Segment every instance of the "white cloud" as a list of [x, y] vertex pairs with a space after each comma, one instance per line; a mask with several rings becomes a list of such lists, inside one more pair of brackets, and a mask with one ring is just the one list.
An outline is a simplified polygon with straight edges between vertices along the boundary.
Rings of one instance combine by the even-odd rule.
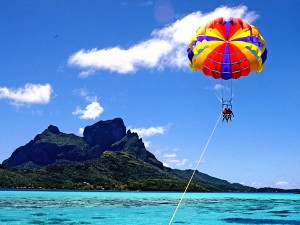
[[164, 134], [169, 127], [171, 125], [166, 125], [168, 126], [161, 126], [145, 128], [133, 128], [129, 127], [129, 129], [133, 132], [137, 133], [139, 136], [143, 138], [144, 140], [143, 141], [146, 148], [149, 148], [151, 143], [150, 141], [144, 139], [146, 137], [146, 138], [149, 137], [159, 134]]
[[192, 163], [187, 164], [189, 160], [186, 158], [181, 158], [175, 153], [173, 152], [179, 152], [181, 151], [177, 148], [171, 148], [168, 147], [164, 148], [159, 148], [154, 151], [155, 156], [162, 162], [164, 166], [174, 168], [181, 167], [185, 166], [190, 167], [192, 166]]
[[0, 99], [9, 99], [13, 105], [21, 106], [25, 104], [45, 104], [49, 103], [51, 97], [52, 89], [51, 85], [49, 84], [33, 84], [27, 83], [24, 87], [16, 88], [18, 89], [4, 87], [0, 87]]
[[131, 128], [130, 130], [133, 132], [137, 133], [139, 136], [144, 137], [149, 137], [153, 136], [157, 134], [164, 134], [168, 128], [168, 126], [156, 126], [158, 127], [141, 128]]
[[251, 185], [252, 186], [256, 188], [260, 188], [263, 187], [263, 184], [259, 182], [252, 182]]
[[[188, 161], [188, 159], [184, 158], [183, 159], [179, 159], [176, 153], [166, 153], [162, 154], [162, 151], [169, 150], [171, 149], [166, 148], [168, 149], [158, 150], [155, 152], [158, 156], [164, 165], [165, 166], [173, 168], [174, 167], [181, 167], [185, 165]], [[176, 150], [177, 152], [177, 149]]]
[[76, 95], [78, 95], [82, 97], [86, 97], [88, 94], [88, 90], [85, 88], [81, 88], [73, 90], [73, 93]]
[[175, 152], [174, 154], [169, 154], [167, 153], [162, 156], [165, 158], [175, 158], [176, 156]]
[[[100, 104], [98, 101], [98, 97], [95, 95], [91, 95], [91, 93], [85, 88], [81, 88], [73, 90], [73, 94], [83, 97], [88, 104], [85, 108], [86, 109], [81, 109], [78, 105], [74, 112], [71, 113], [74, 115], [79, 115], [79, 118], [84, 119], [95, 119], [101, 115], [103, 113], [104, 109]], [[84, 128], [79, 128], [78, 133], [80, 134], [79, 135], [83, 136], [83, 132]]]
[[79, 76], [83, 78], [88, 77], [90, 75], [94, 74], [96, 71], [96, 69], [92, 69], [91, 67], [91, 69], [83, 71], [80, 72]]
[[104, 110], [102, 106], [97, 102], [93, 102], [89, 104], [88, 104], [84, 110], [80, 109], [80, 107], [76, 107], [78, 108], [73, 112], [71, 113], [74, 115], [80, 115], [79, 117], [82, 119], [95, 119], [100, 116], [100, 115]]
[[96, 48], [88, 50], [83, 49], [70, 56], [67, 63], [72, 66], [76, 66], [84, 70], [79, 74], [83, 77], [88, 76], [98, 70], [108, 70], [112, 72], [116, 72], [122, 74], [131, 73], [143, 68], [148, 68], [163, 69], [167, 67], [182, 69], [188, 68], [188, 60], [186, 54], [186, 49], [191, 38], [199, 26], [200, 26], [218, 17], [238, 17], [246, 20], [251, 23], [259, 16], [256, 13], [248, 10], [246, 6], [232, 7], [222, 6], [209, 13], [204, 14], [200, 11], [189, 14], [162, 29], [153, 30], [149, 39], [133, 45], [130, 48], [126, 49], [117, 46], [110, 48], [98, 49]]
[[98, 98], [98, 97], [94, 95], [90, 95], [90, 92], [85, 88], [79, 88], [81, 89], [76, 89], [72, 92], [75, 94], [85, 98], [86, 101], [90, 103], [92, 102], [96, 102]]
[[80, 136], [83, 136], [84, 128], [79, 128], [78, 133]]
[[175, 166], [180, 167], [185, 165], [188, 160], [189, 159], [183, 158], [185, 159], [168, 158], [166, 158], [163, 162], [164, 165], [168, 167], [172, 167]]
[[98, 97], [96, 96], [86, 96], [85, 100], [88, 102], [96, 102], [98, 99]]
[[184, 166], [188, 160], [189, 159], [184, 158], [186, 159], [178, 160], [180, 161], [175, 164], [177, 166]]
[[81, 50], [70, 57], [68, 63], [71, 65], [75, 65], [88, 70], [90, 72], [81, 72], [81, 75], [87, 76], [91, 74], [91, 68], [95, 70], [98, 69], [103, 69], [123, 74], [136, 71], [138, 67], [142, 67], [149, 68], [159, 67], [160, 59], [169, 52], [172, 48], [171, 44], [164, 40], [154, 39], [142, 42], [139, 44], [135, 45], [128, 49], [123, 49], [119, 47], [109, 48], [105, 49], [101, 49]]
[[31, 111], [32, 115], [42, 116], [44, 113], [44, 111], [42, 110], [33, 110]]
[[143, 140], [143, 142], [145, 146], [145, 148], [148, 148], [150, 146], [151, 142], [149, 141], [147, 141]]
[[220, 91], [224, 89], [225, 88], [226, 88], [224, 85], [220, 84], [216, 84], [215, 86], [214, 84], [213, 90], [218, 91]]
[[289, 184], [289, 182], [285, 181], [279, 181], [274, 184], [277, 186], [281, 186], [282, 187], [290, 185]]

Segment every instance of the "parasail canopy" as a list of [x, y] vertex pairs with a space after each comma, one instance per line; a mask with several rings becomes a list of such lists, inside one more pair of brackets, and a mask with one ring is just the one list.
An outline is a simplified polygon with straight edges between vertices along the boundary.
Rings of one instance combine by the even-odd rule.
[[195, 35], [191, 39], [189, 46], [187, 50], [191, 68], [196, 71], [201, 70], [205, 75], [210, 76], [216, 79], [220, 78], [225, 80], [232, 79], [237, 79], [243, 76], [247, 76], [250, 72], [255, 71], [259, 73], [263, 70], [267, 55], [266, 43], [256, 27], [241, 19], [237, 18], [233, 18], [225, 19], [221, 17], [210, 22], [198, 28]]

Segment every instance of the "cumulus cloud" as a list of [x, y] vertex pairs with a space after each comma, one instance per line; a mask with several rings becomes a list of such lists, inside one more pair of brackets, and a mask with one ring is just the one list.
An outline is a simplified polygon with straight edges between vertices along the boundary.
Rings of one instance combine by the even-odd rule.
[[183, 158], [185, 159], [178, 159], [176, 154], [165, 154], [161, 157], [163, 157], [162, 163], [163, 161], [164, 166], [171, 167], [175, 167], [173, 166], [180, 167], [186, 165], [186, 164], [188, 160], [189, 159]]
[[137, 133], [139, 136], [144, 137], [149, 137], [153, 136], [157, 134], [164, 134], [168, 128], [168, 126], [156, 126], [158, 127], [141, 128], [130, 128], [131, 131]]
[[13, 105], [21, 106], [25, 104], [45, 104], [49, 103], [51, 97], [52, 89], [51, 85], [49, 84], [34, 84], [27, 83], [24, 87], [16, 88], [0, 87], [0, 99], [6, 99], [10, 100]]
[[[180, 159], [177, 155], [176, 153], [173, 153], [175, 151], [177, 151], [177, 149], [174, 149], [172, 150], [168, 148], [164, 149], [158, 149], [155, 151], [155, 155], [160, 159], [164, 166], [173, 168], [176, 167], [181, 167], [186, 165], [188, 161], [188, 159], [186, 158]], [[174, 151], [172, 153], [163, 153], [161, 153], [165, 151]]]
[[83, 127], [78, 129], [78, 134], [81, 136], [83, 136], [84, 128]]
[[133, 132], [137, 133], [137, 134], [145, 140], [143, 140], [146, 148], [149, 148], [151, 143], [150, 141], [144, 139], [144, 138], [152, 137], [153, 136], [159, 134], [163, 135], [168, 129], [170, 125], [165, 125], [167, 126], [158, 126], [154, 127], [154, 126], [147, 128], [135, 128], [129, 127], [129, 129]]
[[289, 182], [285, 181], [279, 181], [274, 184], [277, 186], [279, 186], [284, 187], [289, 185]]
[[78, 108], [73, 112], [71, 113], [74, 115], [79, 115], [79, 118], [84, 119], [95, 119], [101, 115], [99, 114], [102, 114], [104, 110], [102, 106], [97, 102], [96, 101], [87, 105], [85, 109], [80, 109], [80, 107], [76, 107]]
[[223, 91], [221, 90], [228, 88], [221, 84], [216, 84], [215, 86], [214, 84], [213, 90], [218, 91]]
[[[88, 105], [84, 108], [86, 109], [81, 109], [78, 105], [76, 109], [76, 110], [71, 113], [74, 115], [79, 115], [79, 118], [84, 119], [95, 119], [101, 115], [103, 113], [104, 109], [100, 104], [98, 101], [98, 97], [97, 96], [92, 94], [85, 88], [81, 88], [73, 90], [73, 94], [74, 94], [83, 98], [84, 98]], [[80, 135], [82, 131], [83, 133], [83, 128], [80, 128], [78, 132]]]
[[92, 49], [82, 49], [70, 56], [68, 60], [68, 65], [78, 67], [84, 70], [79, 74], [83, 77], [86, 77], [98, 70], [107, 70], [118, 73], [123, 74], [131, 73], [143, 68], [163, 69], [167, 67], [172, 68], [183, 69], [188, 68], [188, 60], [186, 54], [186, 49], [191, 38], [199, 26], [203, 25], [211, 20], [222, 16], [225, 17], [238, 17], [246, 20], [251, 23], [259, 16], [256, 13], [248, 10], [246, 6], [232, 7], [222, 6], [209, 13], [203, 13], [199, 11], [189, 14], [166, 27], [152, 31], [150, 38], [133, 45], [127, 49], [117, 46], [109, 48], [100, 49], [96, 48]]
[[172, 48], [171, 44], [164, 40], [154, 39], [145, 41], [133, 46], [128, 49], [123, 49], [119, 47], [109, 48], [105, 49], [101, 49], [81, 50], [70, 57], [68, 63], [71, 65], [75, 65], [88, 70], [90, 72], [81, 72], [81, 76], [87, 76], [97, 69], [102, 69], [123, 74], [136, 71], [138, 67], [143, 67], [150, 68], [159, 67], [160, 62], [159, 61], [162, 57], [168, 53]]

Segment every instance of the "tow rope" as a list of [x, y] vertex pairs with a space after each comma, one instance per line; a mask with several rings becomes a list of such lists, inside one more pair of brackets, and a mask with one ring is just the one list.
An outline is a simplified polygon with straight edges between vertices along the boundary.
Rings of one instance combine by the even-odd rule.
[[200, 157], [194, 170], [186, 187], [176, 208], [171, 219], [169, 223], [169, 225], [171, 225], [174, 219], [181, 204], [187, 191], [194, 176], [200, 164], [208, 146], [213, 135], [216, 129], [222, 115], [222, 113], [221, 113], [215, 125], [207, 142], [205, 147], [204, 148]]

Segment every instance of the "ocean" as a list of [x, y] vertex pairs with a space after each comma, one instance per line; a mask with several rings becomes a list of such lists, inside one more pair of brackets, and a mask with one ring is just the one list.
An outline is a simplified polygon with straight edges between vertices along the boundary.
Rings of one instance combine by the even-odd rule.
[[[0, 224], [14, 225], [17, 224], [36, 224], [40, 225], [45, 224], [66, 224], [70, 225], [87, 224], [112, 225], [168, 225], [182, 193], [160, 192], [141, 192], [69, 191], [0, 190]], [[206, 225], [274, 224], [279, 225], [300, 225], [300, 194], [262, 193], [187, 193], [172, 224], [197, 225], [201, 224]]]

